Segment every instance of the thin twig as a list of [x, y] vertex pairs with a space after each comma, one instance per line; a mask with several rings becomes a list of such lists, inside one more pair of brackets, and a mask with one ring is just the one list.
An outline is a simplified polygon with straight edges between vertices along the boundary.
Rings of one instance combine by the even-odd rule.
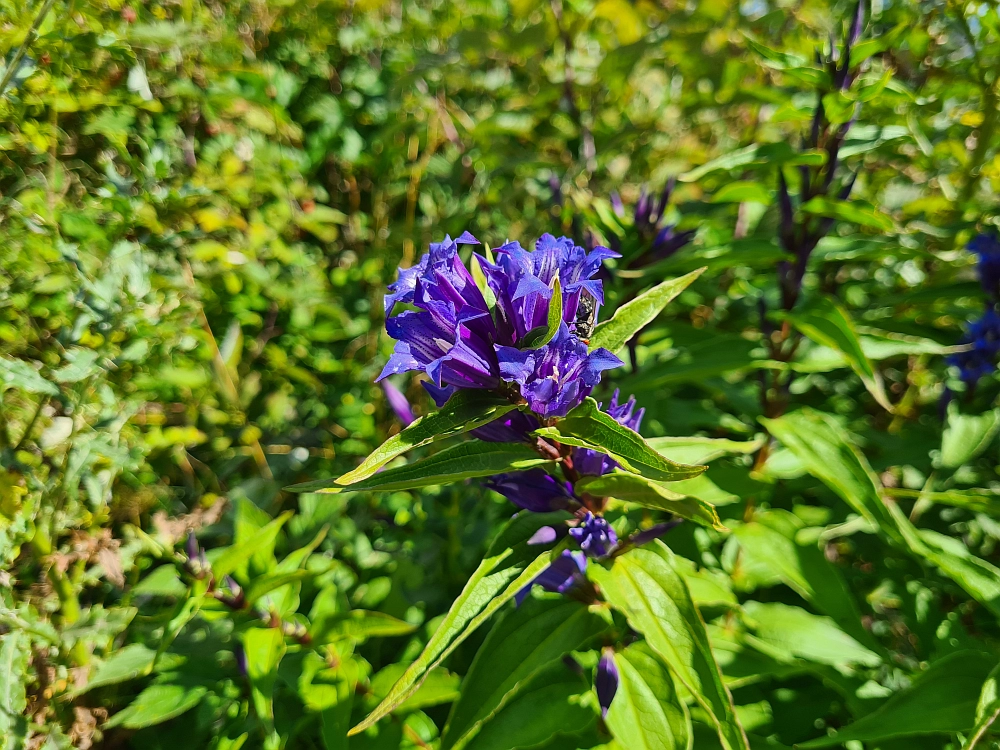
[[54, 0], [45, 0], [38, 13], [16, 53], [8, 65], [0, 82], [0, 97], [3, 96], [9, 83], [12, 79], [15, 71], [19, 69], [20, 63], [27, 50], [37, 37], [38, 30], [54, 3]]

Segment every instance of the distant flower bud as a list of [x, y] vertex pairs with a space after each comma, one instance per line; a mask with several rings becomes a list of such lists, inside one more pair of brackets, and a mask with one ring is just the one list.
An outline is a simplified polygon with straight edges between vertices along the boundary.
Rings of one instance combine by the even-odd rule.
[[595, 686], [603, 718], [606, 717], [609, 708], [617, 692], [620, 679], [618, 670], [614, 660], [614, 653], [612, 649], [605, 647], [597, 667], [595, 678]]

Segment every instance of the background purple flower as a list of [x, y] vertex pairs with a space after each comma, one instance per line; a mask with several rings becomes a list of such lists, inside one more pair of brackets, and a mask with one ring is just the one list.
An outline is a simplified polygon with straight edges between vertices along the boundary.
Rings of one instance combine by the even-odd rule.
[[384, 380], [381, 384], [389, 404], [396, 416], [404, 427], [412, 423], [415, 418], [408, 400], [404, 394], [394, 385], [390, 381]]
[[1000, 300], [1000, 240], [994, 233], [983, 233], [978, 235], [968, 243], [967, 248], [978, 256], [978, 271], [983, 288], [991, 300], [996, 301]]
[[990, 307], [979, 320], [971, 324], [961, 343], [973, 345], [969, 350], [956, 353], [948, 357], [948, 363], [959, 368], [961, 379], [970, 385], [975, 384], [980, 378], [995, 372], [997, 360], [1000, 355], [1000, 314]]

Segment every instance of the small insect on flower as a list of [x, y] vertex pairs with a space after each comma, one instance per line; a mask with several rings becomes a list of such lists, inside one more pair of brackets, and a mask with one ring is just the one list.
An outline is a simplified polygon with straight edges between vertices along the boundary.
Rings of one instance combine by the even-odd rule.
[[593, 333], [595, 326], [598, 307], [596, 300], [589, 294], [583, 293], [580, 298], [576, 314], [574, 325], [574, 334], [589, 346], [591, 337]]

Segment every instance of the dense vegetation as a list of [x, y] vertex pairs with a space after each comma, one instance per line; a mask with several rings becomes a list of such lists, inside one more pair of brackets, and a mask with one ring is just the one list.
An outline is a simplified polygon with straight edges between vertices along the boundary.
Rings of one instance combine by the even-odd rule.
[[[1000, 741], [1000, 13], [995, 3], [950, 0], [0, 0], [0, 748], [986, 748]], [[518, 607], [509, 600], [549, 562], [549, 552], [523, 542], [545, 523], [563, 529], [566, 516], [527, 512], [518, 478], [486, 477], [541, 462], [522, 445], [455, 438], [531, 385], [496, 385], [508, 401], [461, 391], [440, 411], [413, 371], [374, 383], [394, 350], [386, 330], [385, 289], [435, 244], [467, 231], [485, 244], [457, 246], [461, 261], [549, 233], [608, 256], [593, 278], [604, 284], [592, 351], [603, 342], [624, 364], [603, 373], [592, 397], [608, 409], [615, 389], [646, 410], [608, 423], [525, 396], [536, 413], [552, 408], [534, 442], [572, 509], [596, 511], [553, 549], [591, 561], [563, 595], [536, 588]], [[408, 407], [436, 426], [411, 454], [364, 459], [409, 420]], [[522, 351], [557, 346], [559, 317], [509, 343]], [[620, 467], [575, 472], [579, 449], [609, 453]]]

